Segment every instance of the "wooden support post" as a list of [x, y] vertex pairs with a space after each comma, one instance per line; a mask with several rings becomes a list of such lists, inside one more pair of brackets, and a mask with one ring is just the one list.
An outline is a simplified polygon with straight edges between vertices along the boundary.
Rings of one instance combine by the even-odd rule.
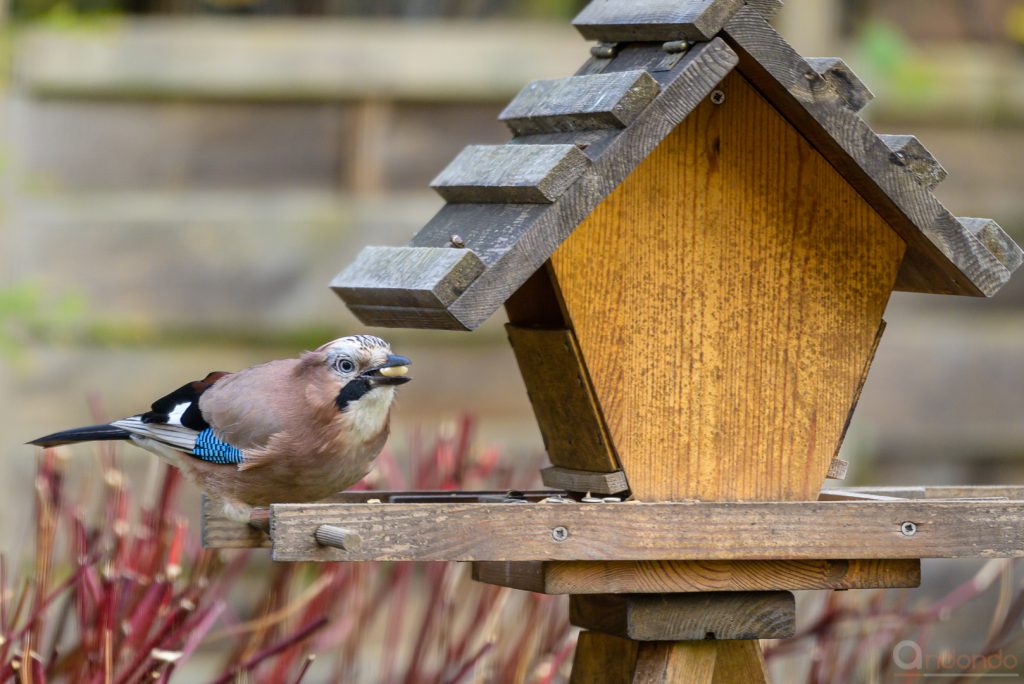
[[639, 643], [635, 641], [598, 632], [582, 631], [579, 636], [573, 662], [570, 684], [592, 684], [599, 681], [605, 684], [630, 684], [633, 680], [633, 672], [636, 664]]
[[692, 684], [765, 684], [769, 681], [759, 640], [710, 640], [671, 642], [638, 642], [596, 632], [585, 631], [580, 634], [572, 667], [571, 684]]
[[766, 684], [769, 680], [759, 640], [738, 640], [736, 641], [721, 641], [717, 643], [718, 655], [716, 662], [713, 684]]
[[647, 642], [639, 645], [636, 666], [631, 684], [712, 684], [715, 671], [718, 649], [715, 641], [684, 641], [682, 642]]

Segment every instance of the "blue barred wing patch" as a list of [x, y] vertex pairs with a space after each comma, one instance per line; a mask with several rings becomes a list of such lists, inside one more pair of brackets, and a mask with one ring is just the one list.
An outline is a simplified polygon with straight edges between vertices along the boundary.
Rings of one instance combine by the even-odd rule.
[[192, 454], [205, 461], [221, 464], [237, 464], [242, 462], [244, 458], [242, 451], [215, 436], [213, 428], [206, 428], [197, 435]]

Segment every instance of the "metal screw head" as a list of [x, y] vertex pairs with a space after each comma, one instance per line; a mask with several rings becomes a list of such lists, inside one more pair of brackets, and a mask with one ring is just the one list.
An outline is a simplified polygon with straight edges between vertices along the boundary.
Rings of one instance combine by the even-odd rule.
[[912, 536], [916, 534], [917, 528], [916, 524], [910, 521], [906, 521], [901, 523], [900, 527], [901, 533], [905, 536]]
[[450, 242], [453, 247], [458, 248], [465, 248], [465, 243], [462, 237], [456, 234], [452, 234], [450, 238]]
[[563, 526], [558, 526], [553, 528], [551, 534], [553, 540], [557, 542], [561, 542], [565, 541], [568, 537], [569, 533], [567, 528]]
[[711, 94], [710, 98], [712, 103], [716, 105], [720, 105], [724, 102], [726, 97], [725, 94], [722, 90], [714, 90]]

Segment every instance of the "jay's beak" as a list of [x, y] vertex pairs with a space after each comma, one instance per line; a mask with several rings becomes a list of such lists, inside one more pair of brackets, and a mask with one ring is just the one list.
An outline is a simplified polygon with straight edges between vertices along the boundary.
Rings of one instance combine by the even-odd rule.
[[407, 357], [396, 355], [389, 355], [385, 363], [374, 368], [367, 370], [363, 375], [369, 378], [373, 384], [378, 386], [385, 385], [399, 385], [407, 382], [412, 379], [407, 376], [408, 366], [412, 363]]

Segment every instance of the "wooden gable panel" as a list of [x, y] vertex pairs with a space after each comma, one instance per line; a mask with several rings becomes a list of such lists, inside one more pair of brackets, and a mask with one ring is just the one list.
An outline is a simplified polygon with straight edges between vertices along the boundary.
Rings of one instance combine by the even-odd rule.
[[904, 244], [886, 223], [741, 75], [731, 74], [720, 87], [725, 99], [717, 105], [706, 99], [584, 222], [552, 256], [553, 268], [609, 430], [635, 497], [641, 500], [718, 500], [815, 499], [836, 449], [904, 253]]

